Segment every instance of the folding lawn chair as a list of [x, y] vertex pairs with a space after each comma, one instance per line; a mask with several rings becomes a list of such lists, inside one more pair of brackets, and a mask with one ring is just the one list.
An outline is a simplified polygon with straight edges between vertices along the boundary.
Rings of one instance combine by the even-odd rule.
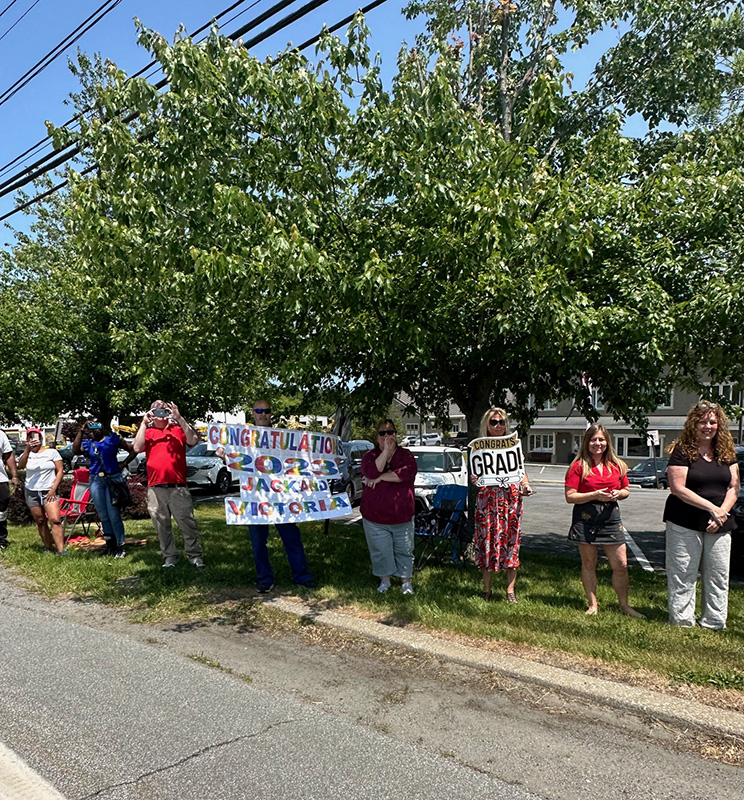
[[468, 486], [447, 484], [438, 486], [432, 500], [432, 509], [415, 515], [414, 568], [418, 572], [430, 559], [437, 562], [450, 561], [454, 565], [461, 566], [464, 562], [463, 554], [466, 546], [472, 539], [472, 531], [467, 519], [466, 510]]
[[62, 520], [65, 545], [73, 535], [76, 527], [79, 523], [84, 535], [90, 538], [90, 529], [92, 524], [100, 525], [97, 516], [96, 511], [90, 496], [90, 474], [88, 468], [79, 468], [74, 470], [70, 498], [60, 498], [60, 513]]

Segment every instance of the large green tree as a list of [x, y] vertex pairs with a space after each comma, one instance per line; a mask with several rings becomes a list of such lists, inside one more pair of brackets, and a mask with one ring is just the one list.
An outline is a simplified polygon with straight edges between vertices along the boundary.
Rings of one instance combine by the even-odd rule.
[[[110, 83], [94, 90], [95, 113], [82, 124], [83, 157], [99, 165], [95, 178], [74, 175], [67, 215], [79, 270], [106, 280], [110, 297], [134, 296], [109, 324], [116, 350], [141, 386], [152, 386], [173, 367], [189, 380], [197, 372], [211, 377], [216, 393], [237, 377], [325, 395], [365, 411], [378, 410], [404, 389], [419, 408], [442, 413], [450, 397], [466, 412], [470, 429], [488, 404], [513, 392], [513, 410], [524, 424], [544, 400], [572, 396], [585, 414], [594, 414], [584, 387], [587, 380], [601, 391], [606, 407], [640, 425], [673, 381], [699, 384], [701, 366], [711, 367], [713, 378], [739, 378], [741, 291], [741, 123], [735, 107], [742, 34], [739, 4], [566, 2], [559, 20], [554, 3], [433, 2], [412, 4], [409, 12], [429, 14], [429, 36], [401, 52], [394, 87], [386, 91], [368, 54], [364, 22], [357, 18], [343, 42], [326, 35], [317, 64], [292, 51], [264, 63], [214, 33], [203, 46], [178, 37], [172, 44], [146, 29], [139, 34], [169, 79], [167, 93], [110, 69]], [[618, 25], [625, 29], [616, 46], [601, 56], [587, 85], [572, 91], [565, 61], [598, 31]], [[714, 128], [654, 133], [661, 122], [683, 123], [707, 110], [717, 119]], [[638, 141], [623, 135], [623, 121], [634, 111], [644, 115], [653, 131]]]

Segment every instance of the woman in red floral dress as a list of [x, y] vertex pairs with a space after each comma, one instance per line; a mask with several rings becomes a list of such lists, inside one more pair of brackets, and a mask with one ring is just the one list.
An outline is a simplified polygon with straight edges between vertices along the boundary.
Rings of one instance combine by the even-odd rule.
[[[522, 496], [533, 494], [526, 473], [520, 484], [507, 487], [485, 486], [480, 488], [476, 500], [474, 545], [476, 566], [480, 569], [483, 580], [483, 596], [485, 600], [492, 600], [492, 584], [494, 572], [506, 570], [506, 597], [508, 603], [516, 603], [515, 586], [517, 570], [520, 564], [519, 555], [521, 534]], [[480, 437], [504, 436], [510, 432], [506, 412], [500, 408], [490, 408], [481, 420]], [[477, 478], [471, 474], [471, 481], [476, 484]]]

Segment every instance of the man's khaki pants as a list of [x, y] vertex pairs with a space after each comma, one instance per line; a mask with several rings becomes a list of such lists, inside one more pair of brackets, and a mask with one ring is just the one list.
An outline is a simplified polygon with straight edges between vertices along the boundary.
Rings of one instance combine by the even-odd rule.
[[188, 488], [181, 486], [168, 487], [151, 485], [148, 489], [148, 510], [159, 539], [161, 551], [166, 564], [174, 564], [179, 561], [180, 555], [173, 537], [171, 518], [175, 520], [183, 536], [185, 554], [190, 560], [203, 555], [193, 508], [193, 502]]

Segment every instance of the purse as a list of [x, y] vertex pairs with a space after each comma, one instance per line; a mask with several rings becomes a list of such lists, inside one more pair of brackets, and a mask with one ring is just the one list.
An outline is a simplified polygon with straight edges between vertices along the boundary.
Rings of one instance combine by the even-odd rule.
[[133, 502], [130, 490], [128, 484], [124, 481], [117, 481], [111, 480], [107, 475], [107, 483], [111, 499], [112, 506], [120, 510], [131, 506]]

